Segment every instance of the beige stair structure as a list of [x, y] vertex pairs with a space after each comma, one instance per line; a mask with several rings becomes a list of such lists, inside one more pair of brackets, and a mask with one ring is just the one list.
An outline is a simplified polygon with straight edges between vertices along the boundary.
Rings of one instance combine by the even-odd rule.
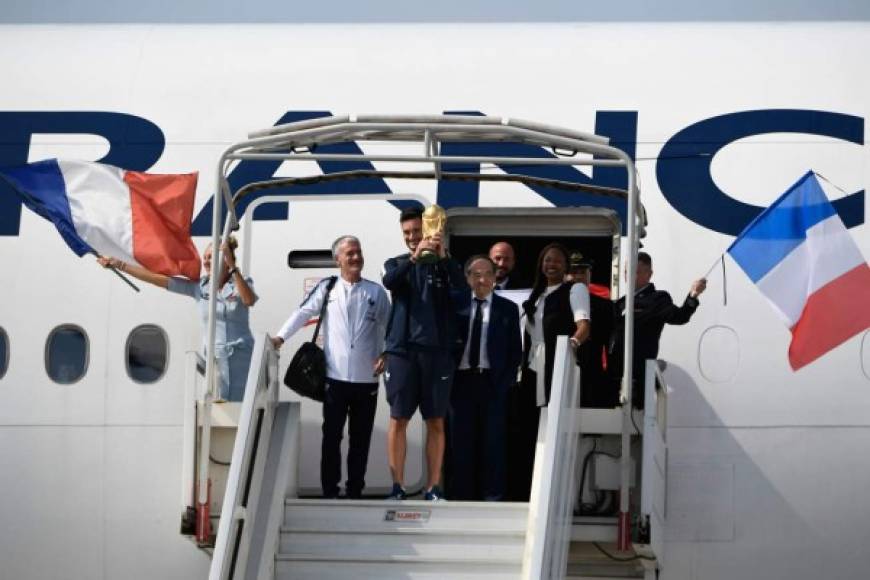
[[[343, 580], [349, 578], [410, 579], [518, 579], [522, 577], [522, 562], [528, 516], [528, 503], [439, 502], [411, 501], [398, 502], [286, 499], [275, 568], [275, 580]], [[643, 578], [646, 572], [642, 562], [634, 552], [619, 553], [616, 548], [616, 518], [577, 518], [572, 528], [578, 538], [599, 538], [600, 543], [580, 539], [572, 541], [569, 551], [565, 578], [596, 579]]]
[[276, 563], [276, 580], [335, 580], [354, 577], [391, 579], [408, 578], [520, 578], [528, 512], [528, 504], [467, 502], [300, 500], [287, 498]]
[[259, 368], [252, 367], [245, 399], [240, 406], [238, 431], [226, 483], [210, 578], [214, 580], [231, 580], [468, 579], [654, 578], [657, 563], [653, 548], [636, 543], [630, 551], [617, 552], [617, 518], [612, 516], [573, 517], [577, 456], [582, 453], [580, 434], [615, 437], [620, 427], [620, 410], [578, 410], [579, 369], [573, 362], [565, 338], [558, 343], [551, 406], [542, 412], [530, 503], [298, 499], [296, 461], [299, 451], [299, 404], [278, 402], [278, 357], [266, 335], [257, 339], [254, 352]]

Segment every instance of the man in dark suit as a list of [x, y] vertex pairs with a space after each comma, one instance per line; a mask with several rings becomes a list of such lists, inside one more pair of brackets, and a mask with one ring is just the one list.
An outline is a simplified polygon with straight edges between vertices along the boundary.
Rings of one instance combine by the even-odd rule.
[[486, 255], [473, 256], [466, 262], [465, 271], [468, 283], [472, 290], [458, 295], [458, 336], [464, 340], [451, 396], [451, 482], [450, 491], [452, 499], [498, 501], [505, 495], [506, 475], [507, 397], [509, 388], [515, 381], [521, 357], [521, 340], [518, 308], [514, 303], [493, 293], [497, 267]]
[[495, 265], [496, 270], [495, 289], [502, 290], [506, 290], [519, 288], [515, 279], [511, 277], [516, 261], [514, 249], [507, 241], [501, 241], [494, 244], [489, 251], [489, 258]]
[[[644, 252], [639, 252], [636, 274], [636, 285], [634, 309], [634, 345], [632, 365], [632, 401], [634, 406], [640, 409], [644, 408], [645, 361], [649, 359], [657, 359], [660, 339], [665, 324], [682, 325], [687, 323], [699, 305], [698, 296], [706, 289], [706, 279], [700, 279], [693, 282], [688, 295], [681, 306], [676, 306], [668, 292], [657, 290], [650, 280], [653, 273], [651, 256]], [[623, 371], [624, 322], [625, 297], [616, 302], [616, 313], [617, 321], [612, 348], [613, 355], [609, 367], [615, 375], [621, 376]]]

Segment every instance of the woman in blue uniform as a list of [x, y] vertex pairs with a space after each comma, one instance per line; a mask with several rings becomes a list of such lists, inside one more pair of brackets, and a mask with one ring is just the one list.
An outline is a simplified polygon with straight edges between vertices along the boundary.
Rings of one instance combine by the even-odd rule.
[[[231, 236], [222, 247], [223, 265], [220, 269], [219, 292], [217, 297], [215, 351], [218, 370], [218, 394], [216, 402], [242, 400], [252, 355], [253, 339], [249, 324], [249, 309], [257, 300], [251, 279], [243, 277], [236, 266], [235, 257], [236, 240]], [[166, 289], [172, 292], [189, 296], [197, 301], [204, 335], [208, 322], [209, 290], [212, 250], [210, 245], [203, 254], [203, 266], [206, 274], [197, 282], [153, 272], [135, 264], [130, 264], [116, 258], [101, 257], [97, 260], [105, 267], [113, 267], [141, 280]], [[206, 348], [204, 336], [202, 349], [204, 354]]]

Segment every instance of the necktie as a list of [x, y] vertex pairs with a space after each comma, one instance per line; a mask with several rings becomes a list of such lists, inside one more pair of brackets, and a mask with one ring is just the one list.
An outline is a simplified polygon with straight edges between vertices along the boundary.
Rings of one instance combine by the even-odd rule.
[[482, 307], [485, 300], [475, 298], [476, 308], [473, 321], [469, 354], [469, 364], [470, 368], [475, 369], [479, 367], [483, 316]]

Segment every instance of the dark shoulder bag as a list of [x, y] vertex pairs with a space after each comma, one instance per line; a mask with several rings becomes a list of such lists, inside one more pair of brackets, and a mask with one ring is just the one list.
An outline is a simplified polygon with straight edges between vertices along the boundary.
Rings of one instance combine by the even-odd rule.
[[333, 275], [327, 285], [317, 324], [311, 341], [303, 343], [295, 354], [288, 367], [283, 380], [285, 385], [298, 394], [316, 401], [323, 402], [325, 395], [326, 365], [325, 352], [315, 343], [326, 312], [330, 293], [336, 283], [337, 277]]

